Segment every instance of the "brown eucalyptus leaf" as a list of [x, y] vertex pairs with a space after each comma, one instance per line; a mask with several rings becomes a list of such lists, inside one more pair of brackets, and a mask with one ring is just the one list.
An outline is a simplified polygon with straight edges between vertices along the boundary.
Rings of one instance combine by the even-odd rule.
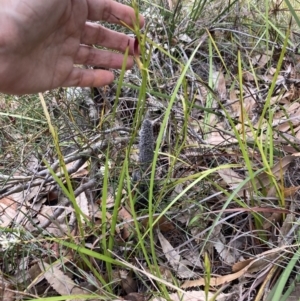
[[176, 272], [179, 278], [191, 278], [196, 276], [196, 274], [185, 265], [181, 262], [181, 257], [178, 252], [173, 247], [165, 237], [158, 231], [158, 237], [164, 253], [168, 261], [172, 267]]
[[145, 301], [148, 299], [142, 294], [138, 293], [134, 292], [135, 293], [130, 293], [124, 297], [124, 301]]
[[137, 289], [137, 284], [136, 280], [134, 280], [130, 272], [129, 272], [125, 270], [120, 270], [119, 273], [121, 281], [121, 285], [124, 291], [128, 294], [137, 292], [138, 288]]
[[[224, 294], [222, 293], [218, 294], [210, 292], [206, 295], [205, 291], [199, 290], [195, 291], [191, 291], [183, 293], [185, 294], [179, 293], [173, 293], [169, 295], [169, 300], [176, 301], [204, 301], [208, 300], [223, 301], [230, 300], [227, 298], [230, 298], [231, 294]], [[155, 297], [157, 298], [152, 299], [152, 301], [166, 301], [166, 299], [159, 297]]]
[[[48, 282], [51, 286], [58, 294], [63, 295], [70, 295], [74, 294], [73, 291], [76, 295], [81, 294], [87, 294], [87, 292], [79, 288], [75, 282], [69, 277], [62, 272], [58, 267], [60, 263], [56, 265], [50, 265], [44, 262], [43, 264], [39, 262], [39, 265], [42, 271], [43, 271], [43, 275]], [[77, 301], [82, 300], [84, 299], [70, 299], [68, 300]]]

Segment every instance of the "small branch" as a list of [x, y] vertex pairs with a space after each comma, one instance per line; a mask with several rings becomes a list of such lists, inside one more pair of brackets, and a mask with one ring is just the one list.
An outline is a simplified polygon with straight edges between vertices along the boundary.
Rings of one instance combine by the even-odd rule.
[[[16, 177], [1, 175], [0, 179], [2, 179], [10, 183], [4, 187], [0, 191], [0, 198], [19, 192], [32, 187], [40, 185], [44, 182], [44, 184], [54, 182], [54, 180], [50, 173], [48, 169], [46, 169], [40, 172], [39, 172], [34, 175], [25, 177]], [[110, 144], [118, 145], [129, 141], [131, 139], [128, 137], [121, 137], [108, 140], [102, 140], [90, 145], [85, 145], [86, 150], [82, 151], [78, 150], [69, 155], [65, 157], [64, 161], [66, 165], [67, 164], [77, 160], [80, 160], [75, 165], [67, 169], [69, 175], [70, 175], [77, 171], [94, 153], [98, 153], [106, 148]], [[57, 170], [59, 166], [59, 159], [51, 165], [51, 170]], [[56, 173], [56, 175], [61, 178], [64, 175], [60, 172]], [[31, 183], [19, 183], [22, 182], [30, 182]], [[36, 178], [33, 180], [31, 179]]]

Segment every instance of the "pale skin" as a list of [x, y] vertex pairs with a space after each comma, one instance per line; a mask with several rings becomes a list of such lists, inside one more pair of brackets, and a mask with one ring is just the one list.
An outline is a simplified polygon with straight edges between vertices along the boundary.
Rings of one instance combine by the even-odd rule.
[[[133, 47], [134, 39], [95, 23], [92, 21], [104, 21], [111, 23], [120, 24], [120, 20], [132, 27], [134, 22], [141, 27], [145, 24], [142, 15], [136, 22], [134, 10], [128, 6], [109, 0], [0, 0], [0, 92], [12, 94], [24, 94], [40, 92], [59, 87], [77, 86], [82, 87], [99, 87], [109, 84], [115, 79], [112, 71], [97, 69], [93, 70], [80, 68], [80, 65], [88, 65], [108, 69], [118, 69], [122, 67], [124, 53], [129, 44], [129, 53], [133, 55]], [[133, 57], [128, 57], [126, 68], [131, 68], [133, 64]], [[113, 51], [96, 49], [93, 45], [102, 46]]]

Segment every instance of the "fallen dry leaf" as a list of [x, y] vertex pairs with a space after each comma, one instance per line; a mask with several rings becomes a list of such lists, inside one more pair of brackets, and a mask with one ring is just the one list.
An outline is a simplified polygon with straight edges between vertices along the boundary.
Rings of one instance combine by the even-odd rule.
[[[76, 201], [78, 206], [81, 210], [81, 212], [86, 216], [84, 217], [88, 217], [90, 216], [89, 211], [89, 203], [85, 192], [83, 192], [76, 197]], [[82, 224], [85, 224], [85, 220], [83, 216], [82, 215], [80, 216]]]
[[256, 55], [252, 58], [252, 64], [255, 66], [257, 66], [261, 68], [265, 66], [268, 62], [270, 60], [272, 53], [271, 55], [270, 50], [268, 54], [267, 50], [265, 53]]
[[[45, 262], [43, 263], [39, 263], [39, 267], [43, 272], [44, 279], [45, 278], [55, 291], [61, 295], [76, 295], [80, 294], [82, 295], [87, 294], [87, 292], [78, 287], [76, 283], [66, 275], [57, 267], [61, 265], [60, 261], [58, 264], [54, 265], [50, 265]], [[68, 300], [77, 301], [83, 301], [83, 299], [76, 299], [73, 298]]]
[[207, 143], [213, 145], [220, 145], [218, 144], [225, 145], [235, 143], [237, 142], [237, 139], [230, 135], [225, 134], [221, 133], [220, 132], [216, 130], [216, 131], [211, 132], [208, 136], [206, 140]]
[[123, 222], [127, 222], [123, 225], [122, 237], [125, 241], [131, 235], [132, 231], [132, 227], [134, 224], [132, 218], [133, 218], [131, 214], [126, 208], [122, 206], [119, 211], [118, 214], [118, 215]]
[[231, 187], [234, 186], [235, 186], [242, 182], [243, 180], [240, 175], [235, 172], [235, 171], [230, 168], [225, 168], [227, 169], [222, 169], [217, 171], [218, 173], [222, 178], [227, 185]]
[[[268, 264], [272, 258], [274, 258], [278, 257], [287, 251], [285, 248], [281, 247], [277, 248], [275, 248], [271, 250], [266, 251], [260, 254], [255, 257], [239, 262], [233, 265], [232, 270], [234, 272], [240, 271], [249, 265], [249, 267], [252, 265], [253, 265], [252, 269], [257, 271], [256, 267], [260, 265], [261, 264]], [[250, 264], [255, 261], [256, 263], [257, 264]], [[263, 262], [265, 261], [266, 263]]]
[[211, 235], [210, 241], [209, 245], [211, 245], [215, 248], [218, 253], [220, 257], [226, 264], [231, 265], [235, 263], [240, 257], [239, 251], [227, 245], [225, 236], [222, 233], [222, 225], [220, 224], [215, 226]]
[[[78, 168], [75, 172], [70, 175], [70, 178], [81, 178], [85, 176], [89, 173], [87, 169], [88, 165], [88, 164], [87, 160], [83, 165]], [[76, 161], [71, 162], [67, 164], [66, 165], [67, 169], [71, 169], [77, 165], [80, 160], [76, 160]]]
[[255, 76], [250, 72], [247, 70], [243, 72], [242, 76], [244, 81], [249, 81], [247, 82], [252, 81], [256, 80], [255, 79]]
[[280, 235], [278, 235], [278, 244], [281, 248], [282, 247], [285, 245], [287, 245], [287, 241], [290, 237], [288, 234], [292, 227], [295, 221], [295, 214], [294, 212], [286, 215], [286, 217], [279, 231]]
[[147, 297], [142, 294], [138, 293], [130, 293], [124, 297], [124, 300], [127, 301], [145, 301], [149, 299]]
[[226, 83], [225, 78], [223, 72], [219, 71], [218, 74], [216, 86], [216, 88], [218, 92], [220, 99], [226, 99], [227, 91], [226, 87]]
[[[273, 212], [270, 217], [269, 215], [265, 220], [264, 218], [263, 229], [266, 230], [272, 227], [272, 226], [277, 224], [282, 218], [282, 213], [276, 212]], [[265, 218], [266, 216], [266, 214], [262, 214], [264, 215]]]
[[220, 256], [226, 264], [230, 265], [236, 262], [235, 256], [232, 253], [232, 248], [228, 248], [228, 246], [219, 239], [216, 239], [213, 243], [214, 247]]
[[0, 279], [0, 300], [11, 301], [17, 300], [15, 294], [13, 290], [13, 286], [3, 278], [1, 276]]
[[[159, 228], [159, 229], [162, 233], [171, 231], [175, 229], [174, 223], [164, 216], [159, 217], [161, 218], [157, 217], [153, 217], [153, 221], [155, 221], [154, 229]], [[145, 227], [147, 227], [149, 220], [149, 218], [145, 218], [143, 219], [142, 220], [142, 225]]]
[[138, 291], [137, 284], [136, 280], [132, 277], [131, 273], [125, 270], [121, 270], [120, 269], [119, 274], [121, 281], [121, 285], [124, 291], [128, 294], [135, 293]]
[[300, 186], [293, 186], [291, 187], [287, 187], [289, 188], [284, 187], [283, 189], [284, 193], [284, 197], [286, 197], [286, 198], [294, 196], [296, 192], [300, 189]]
[[17, 213], [17, 205], [15, 201], [10, 198], [6, 197], [5, 197], [0, 200], [0, 223], [1, 227], [7, 227], [11, 222], [13, 220]]
[[[255, 180], [256, 186], [258, 188], [267, 188], [271, 183], [271, 179], [272, 177], [277, 181], [281, 180], [290, 164], [296, 157], [295, 155], [289, 155], [280, 159], [271, 169], [271, 174], [266, 174], [268, 173], [264, 172], [258, 175]], [[247, 189], [251, 191], [253, 190], [251, 181], [245, 187], [245, 189]]]
[[[198, 290], [200, 291], [191, 291], [183, 293], [173, 293], [169, 295], [169, 300], [176, 301], [205, 301], [209, 300], [224, 301], [229, 300], [228, 298], [232, 295], [230, 294], [224, 294], [222, 293], [218, 295], [210, 292], [209, 291], [207, 297], [204, 291]], [[157, 298], [152, 299], [152, 301], [166, 301], [166, 299], [159, 297], [155, 297]]]
[[196, 276], [196, 275], [197, 274], [192, 271], [185, 265], [181, 262], [181, 257], [179, 254], [173, 247], [165, 237], [161, 234], [159, 230], [157, 230], [158, 237], [164, 253], [168, 261], [172, 267], [176, 272], [179, 278], [192, 278]]
[[238, 94], [239, 93], [237, 90], [231, 89], [229, 95], [229, 99], [230, 101], [226, 103], [230, 106], [231, 110], [231, 114], [230, 114], [232, 118], [235, 118], [239, 116], [241, 111], [240, 107], [241, 108], [239, 99]]
[[[266, 266], [271, 265], [283, 254], [284, 248], [277, 248], [272, 250], [265, 252], [254, 258], [243, 261], [238, 263], [234, 265], [232, 269], [237, 272], [230, 274], [222, 276], [216, 277], [210, 277], [210, 287], [216, 287], [228, 283], [241, 277], [246, 273], [254, 273], [260, 270], [263, 270]], [[181, 286], [182, 289], [190, 288], [192, 287], [205, 285], [205, 278], [200, 278], [198, 279], [185, 281]]]

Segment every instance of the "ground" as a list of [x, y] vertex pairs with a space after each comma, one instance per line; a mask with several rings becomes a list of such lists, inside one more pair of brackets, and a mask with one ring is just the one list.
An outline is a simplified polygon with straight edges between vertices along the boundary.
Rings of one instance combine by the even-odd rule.
[[181, 2], [128, 4], [140, 9], [147, 19], [147, 26], [140, 32], [121, 29], [136, 37], [141, 50], [132, 71], [116, 71], [116, 81], [111, 86], [90, 89], [64, 88], [37, 95], [12, 96], [0, 95], [0, 211], [1, 293], [4, 300], [187, 300], [290, 300], [298, 300], [299, 262], [300, 115], [299, 30], [300, 22], [297, 17], [297, 3], [283, 2], [240, 1], [230, 2], [216, 0], [208, 2]]

